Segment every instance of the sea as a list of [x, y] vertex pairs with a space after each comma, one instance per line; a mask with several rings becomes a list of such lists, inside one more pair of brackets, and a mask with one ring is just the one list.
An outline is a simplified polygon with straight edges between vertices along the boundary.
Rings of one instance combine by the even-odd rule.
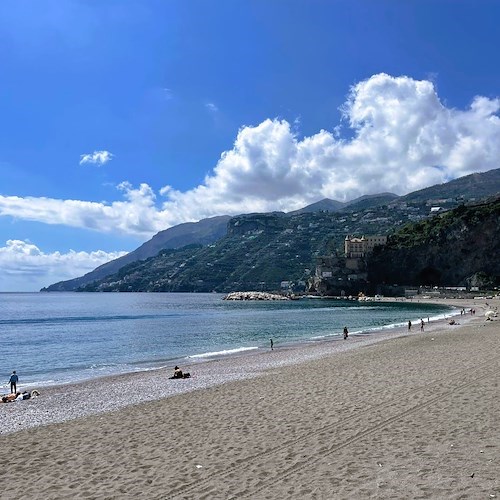
[[17, 370], [22, 386], [48, 386], [81, 381], [105, 376], [170, 367], [177, 363], [188, 364], [267, 349], [272, 337], [275, 347], [328, 340], [335, 341], [341, 339], [344, 326], [348, 327], [350, 335], [373, 335], [390, 328], [405, 325], [410, 321], [418, 327], [421, 318], [433, 320], [454, 314], [452, 309], [446, 306], [409, 301], [373, 302], [313, 298], [285, 301], [225, 301], [222, 294], [156, 293], [0, 293], [0, 392], [6, 392], [11, 371]]

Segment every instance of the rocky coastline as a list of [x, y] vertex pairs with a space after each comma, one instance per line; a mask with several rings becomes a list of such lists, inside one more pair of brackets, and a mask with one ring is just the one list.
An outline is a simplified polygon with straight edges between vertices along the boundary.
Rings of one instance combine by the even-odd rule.
[[232, 292], [223, 297], [223, 300], [265, 300], [269, 301], [282, 300], [291, 300], [290, 296], [266, 292], [254, 291], [246, 291], [244, 292]]

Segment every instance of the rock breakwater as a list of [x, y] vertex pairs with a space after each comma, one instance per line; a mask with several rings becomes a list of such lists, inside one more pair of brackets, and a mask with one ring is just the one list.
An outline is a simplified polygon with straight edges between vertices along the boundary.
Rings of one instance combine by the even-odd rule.
[[223, 297], [223, 300], [290, 300], [290, 297], [278, 294], [275, 294], [267, 292], [251, 291], [244, 292], [232, 292]]

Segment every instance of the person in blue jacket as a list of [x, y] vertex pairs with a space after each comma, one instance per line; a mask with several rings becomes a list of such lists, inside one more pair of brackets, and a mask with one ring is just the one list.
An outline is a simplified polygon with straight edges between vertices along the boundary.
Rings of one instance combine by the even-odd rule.
[[17, 384], [19, 380], [19, 378], [15, 371], [15, 369], [10, 377], [9, 381], [11, 389], [11, 393], [14, 393], [14, 395], [17, 391]]

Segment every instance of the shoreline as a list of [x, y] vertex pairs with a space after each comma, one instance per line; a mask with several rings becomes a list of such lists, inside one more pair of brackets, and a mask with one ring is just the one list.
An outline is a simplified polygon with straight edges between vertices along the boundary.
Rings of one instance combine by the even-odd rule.
[[[221, 351], [207, 352], [202, 351], [157, 360], [152, 359], [141, 362], [141, 367], [131, 368], [135, 364], [119, 364], [114, 367], [104, 366], [88, 373], [88, 369], [84, 367], [82, 373], [69, 375], [59, 380], [57, 375], [51, 377], [50, 373], [35, 380], [33, 375], [27, 380], [23, 376], [18, 386], [24, 390], [49, 391], [53, 388], [88, 383], [94, 380], [104, 380], [116, 377], [159, 371], [172, 368], [176, 365], [189, 366], [198, 366], [204, 363], [227, 358], [261, 354], [267, 350], [267, 346], [258, 343], [249, 346], [230, 348]], [[336, 334], [328, 334], [324, 333], [318, 336], [283, 340], [277, 339], [280, 348], [300, 348], [316, 342], [328, 342], [341, 340], [341, 331]], [[401, 322], [378, 326], [362, 327], [355, 330], [350, 328], [350, 335], [367, 335], [393, 331], [405, 324]], [[402, 298], [382, 297], [376, 300], [379, 304], [384, 302], [393, 303], [407, 302], [409, 304], [419, 304], [419, 300], [414, 301]], [[421, 302], [440, 306], [453, 307], [458, 311], [462, 304], [454, 304], [450, 301], [446, 300], [440, 304], [437, 300], [422, 300]], [[432, 321], [453, 313], [451, 310], [432, 314]], [[8, 394], [8, 383], [0, 386], [0, 393]], [[349, 299], [343, 299], [339, 297], [323, 299], [340, 301]], [[415, 324], [419, 321], [417, 317], [407, 317]], [[428, 313], [421, 313], [427, 318]]]
[[[337, 338], [323, 338], [308, 342], [295, 343], [277, 347], [272, 351], [254, 350], [220, 358], [184, 363], [181, 368], [192, 375], [190, 379], [170, 380], [174, 366], [108, 376], [76, 382], [39, 388], [41, 395], [35, 399], [0, 405], [4, 422], [0, 427], [0, 436], [40, 426], [64, 422], [93, 415], [118, 411], [129, 406], [158, 400], [231, 382], [249, 379], [264, 375], [267, 371], [293, 365], [298, 365], [326, 357], [333, 356], [388, 340], [408, 336], [421, 335], [420, 326], [416, 324], [410, 333], [405, 326], [401, 326], [362, 333], [351, 334], [347, 342]], [[457, 304], [457, 300], [445, 299], [425, 299], [421, 302], [451, 306], [457, 309], [474, 307], [478, 309], [476, 316], [466, 315], [461, 317], [461, 323], [465, 324], [482, 315], [483, 304]], [[425, 323], [425, 331], [429, 333], [446, 326], [446, 315], [444, 319]], [[450, 311], [450, 316], [458, 316], [457, 312]], [[388, 298], [382, 298], [388, 302], [395, 300]]]
[[[28, 419], [30, 409], [46, 405], [47, 411], [68, 410], [68, 405], [89, 402], [81, 397], [90, 393], [92, 406], [84, 407], [81, 415], [60, 423], [47, 424], [1, 435], [0, 459], [5, 476], [13, 479], [3, 493], [11, 500], [30, 498], [58, 499], [65, 498], [121, 499], [126, 498], [170, 499], [261, 498], [272, 499], [431, 498], [464, 499], [500, 498], [500, 437], [498, 429], [500, 370], [500, 320], [487, 321], [479, 304], [475, 316], [470, 315], [451, 326], [444, 320], [427, 325], [424, 332], [401, 329], [392, 335], [355, 337], [344, 342], [323, 343], [303, 349], [277, 350], [236, 360], [203, 363], [193, 379], [170, 380], [165, 377], [120, 377], [104, 383], [72, 385], [70, 394], [55, 393], [32, 400], [2, 405], [3, 417], [20, 408]], [[153, 400], [134, 401], [135, 395], [153, 393], [152, 383], [179, 391]], [[134, 392], [123, 407], [114, 398], [128, 388]]]

